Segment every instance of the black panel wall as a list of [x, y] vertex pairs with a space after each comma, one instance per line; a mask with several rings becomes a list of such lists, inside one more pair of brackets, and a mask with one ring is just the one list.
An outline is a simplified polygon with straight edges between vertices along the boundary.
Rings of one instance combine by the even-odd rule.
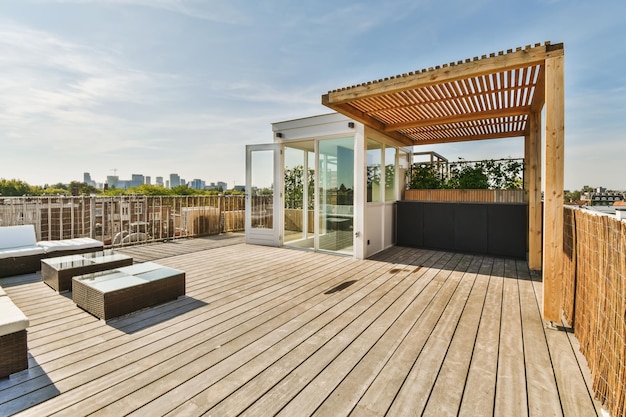
[[465, 252], [488, 253], [488, 211], [484, 204], [468, 204], [461, 206], [455, 205], [455, 216], [454, 249], [461, 252]]
[[396, 228], [398, 245], [413, 246], [445, 250], [522, 258], [526, 258], [527, 236], [527, 204], [463, 203], [400, 201], [397, 204]]
[[[404, 242], [403, 245], [408, 246], [415, 246], [420, 247], [424, 245], [423, 220], [423, 206], [419, 205], [399, 204], [396, 207], [396, 242]], [[398, 222], [401, 218], [403, 223]]]
[[454, 250], [455, 208], [451, 205], [446, 204], [440, 205], [435, 205], [432, 204], [423, 206], [423, 241], [425, 247], [446, 250]]

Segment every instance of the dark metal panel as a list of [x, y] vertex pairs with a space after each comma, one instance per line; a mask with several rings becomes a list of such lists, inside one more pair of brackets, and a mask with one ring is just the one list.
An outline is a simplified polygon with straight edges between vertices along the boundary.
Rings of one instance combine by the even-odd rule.
[[447, 203], [424, 203], [424, 222], [423, 235], [424, 246], [431, 248], [447, 250], [455, 250], [454, 243], [455, 204]]
[[496, 255], [522, 258], [526, 258], [527, 236], [527, 205], [523, 204], [489, 204], [489, 244], [488, 253]]
[[488, 253], [488, 206], [484, 204], [464, 204], [455, 204], [455, 221], [454, 244], [455, 250], [463, 252], [484, 253]]
[[399, 201], [396, 206], [396, 241], [398, 245], [405, 246], [423, 246], [424, 242], [423, 237], [423, 205], [418, 202]]

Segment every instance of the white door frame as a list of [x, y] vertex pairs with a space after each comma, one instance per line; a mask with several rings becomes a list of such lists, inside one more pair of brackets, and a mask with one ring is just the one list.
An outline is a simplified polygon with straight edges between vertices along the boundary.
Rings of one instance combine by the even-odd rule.
[[[245, 214], [245, 233], [246, 243], [252, 244], [272, 246], [282, 246], [282, 240], [283, 206], [282, 203], [283, 184], [282, 171], [282, 146], [278, 143], [270, 143], [272, 144], [250, 145], [246, 145], [246, 169]], [[257, 151], [273, 151], [273, 165], [270, 169], [273, 180], [273, 215], [272, 228], [252, 228], [252, 209], [251, 205], [252, 187], [252, 154]]]

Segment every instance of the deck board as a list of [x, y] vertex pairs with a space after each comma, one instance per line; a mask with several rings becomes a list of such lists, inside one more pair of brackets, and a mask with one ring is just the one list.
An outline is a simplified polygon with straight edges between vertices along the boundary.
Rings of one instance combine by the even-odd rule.
[[187, 272], [187, 296], [110, 321], [99, 320], [74, 305], [70, 293], [58, 294], [42, 283], [40, 273], [2, 279], [0, 284], [31, 320], [28, 332], [30, 369], [0, 381], [0, 415], [175, 415], [277, 415], [360, 416], [403, 415], [595, 415], [598, 406], [592, 401], [567, 333], [544, 329], [537, 302], [542, 283], [532, 280], [524, 262], [420, 249], [394, 247], [366, 261], [304, 251], [245, 245], [237, 235], [222, 242], [209, 239], [190, 239], [121, 249], [139, 261], [152, 261]]
[[521, 309], [519, 301], [519, 291], [515, 268], [512, 261], [506, 259], [504, 269], [502, 315], [500, 326], [500, 341], [496, 390], [496, 399], [493, 414], [514, 417], [528, 415], [527, 402], [527, 390], [520, 387], [527, 388], [526, 383], [523, 342], [521, 323]]

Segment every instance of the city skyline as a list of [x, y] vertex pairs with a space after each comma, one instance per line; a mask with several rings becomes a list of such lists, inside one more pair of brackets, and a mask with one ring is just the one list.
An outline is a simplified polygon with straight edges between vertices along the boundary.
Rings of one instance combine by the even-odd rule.
[[[371, 0], [336, 2], [325, 0], [288, 4], [275, 0], [260, 2], [236, 0], [226, 3], [173, 0], [7, 0], [0, 3], [0, 63], [4, 72], [0, 84], [0, 139], [3, 144], [0, 178], [20, 179], [34, 185], [55, 182], [69, 183], [81, 172], [90, 171], [95, 178], [104, 178], [118, 168], [119, 177], [128, 177], [137, 172], [171, 172], [183, 166], [185, 178], [222, 178], [242, 185], [245, 181], [245, 145], [273, 142], [271, 123], [329, 113], [320, 96], [334, 89], [541, 42], [565, 43], [565, 189], [579, 189], [584, 185], [624, 188], [620, 170], [626, 155], [626, 130], [623, 115], [626, 111], [626, 76], [621, 69], [626, 61], [624, 14], [626, 3], [616, 0], [604, 0], [599, 3], [557, 0], [450, 2], [393, 0], [383, 3]], [[418, 151], [436, 151], [451, 160], [473, 160], [523, 157], [523, 138], [419, 147]]]
[[[108, 187], [123, 188], [131, 188], [143, 185], [149, 185], [162, 186], [166, 188], [173, 188], [181, 185], [185, 185], [191, 188], [202, 190], [207, 188], [208, 190], [221, 188], [225, 190], [229, 189], [226, 181], [214, 181], [208, 182], [200, 178], [195, 178], [188, 181], [180, 176], [176, 173], [170, 173], [167, 177], [161, 176], [154, 176], [154, 183], [152, 180], [153, 177], [135, 173], [131, 175], [131, 180], [122, 179], [119, 175], [108, 175], [103, 182], [96, 181], [89, 172], [84, 172], [82, 182], [97, 188], [104, 188], [105, 183]], [[233, 188], [238, 184], [233, 184], [231, 188]]]

